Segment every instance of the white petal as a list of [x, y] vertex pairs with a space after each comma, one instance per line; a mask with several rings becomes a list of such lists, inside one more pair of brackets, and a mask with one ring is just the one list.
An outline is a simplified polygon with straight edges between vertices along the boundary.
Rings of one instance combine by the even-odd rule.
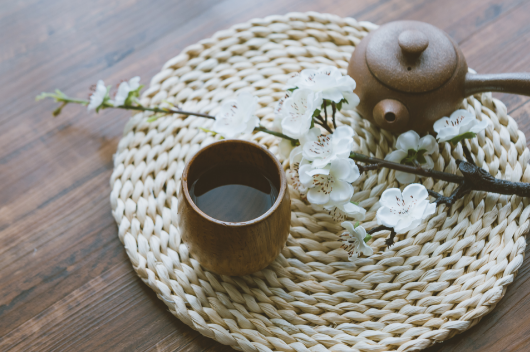
[[350, 217], [356, 220], [364, 220], [366, 212], [366, 210], [365, 209], [350, 202], [347, 202], [346, 204], [336, 206], [339, 208], [339, 209]]
[[131, 91], [133, 91], [139, 88], [140, 84], [140, 77], [138, 76], [134, 76], [136, 77], [131, 78], [128, 83], [129, 83], [129, 87]]
[[433, 136], [429, 135], [425, 135], [427, 136], [422, 137], [419, 142], [419, 146], [418, 150], [422, 149], [426, 149], [426, 154], [432, 154], [436, 151], [438, 150], [438, 144]]
[[480, 121], [476, 120], [478, 121], [472, 128], [471, 126], [470, 132], [472, 132], [476, 134], [480, 133], [483, 130], [487, 128], [489, 124], [487, 120], [484, 120]]
[[342, 104], [342, 108], [347, 110], [351, 110], [358, 106], [360, 102], [360, 99], [355, 93], [347, 91], [349, 92], [343, 92], [343, 96], [345, 100], [346, 98], [347, 104], [346, 102]]
[[373, 253], [373, 249], [364, 242], [364, 240], [360, 242], [359, 247], [360, 251], [366, 256], [371, 256]]
[[349, 161], [350, 159], [342, 158], [340, 159], [332, 160], [330, 168], [330, 173], [334, 178], [343, 180], [347, 179], [350, 174], [351, 170], [351, 165]]
[[409, 184], [415, 181], [416, 180], [416, 176], [413, 174], [405, 172], [400, 171], [396, 171], [395, 176], [398, 181], [401, 184], [406, 185], [404, 184]]
[[434, 123], [433, 128], [436, 133], [440, 133], [441, 130], [447, 127], [448, 127], [448, 121], [450, 121], [449, 117], [442, 117]]
[[360, 176], [360, 172], [358, 167], [352, 159], [347, 159], [349, 163], [349, 170], [350, 172], [347, 178], [343, 179], [346, 181], [350, 183], [355, 182]]
[[400, 203], [402, 202], [402, 194], [400, 189], [398, 188], [392, 188], [388, 189], [383, 192], [379, 201], [381, 205], [388, 207], [395, 207]]
[[[342, 87], [344, 87], [346, 92], [352, 92], [356, 89], [356, 84], [355, 80], [351, 77], [347, 75], [345, 75], [337, 79], [337, 84]], [[340, 72], [337, 68], [337, 72], [340, 76]]]
[[475, 115], [468, 111], [469, 110], [461, 109], [460, 109], [453, 112], [450, 117], [451, 120], [455, 120], [455, 121], [460, 118], [475, 118]]
[[403, 199], [407, 205], [410, 199], [414, 199], [419, 202], [420, 201], [427, 199], [428, 195], [428, 193], [426, 187], [420, 184], [417, 183], [411, 184], [404, 188], [403, 193]]
[[282, 132], [286, 135], [292, 138], [298, 139], [310, 129], [313, 112], [315, 111], [314, 103], [313, 99], [314, 95], [312, 91], [305, 89], [297, 89], [291, 97], [287, 98], [283, 104], [282, 111], [283, 118], [281, 122]]
[[347, 125], [342, 125], [336, 128], [333, 134], [333, 138], [342, 139], [342, 138], [346, 138], [351, 139], [354, 135], [355, 134], [353, 128]]
[[301, 146], [297, 146], [291, 151], [290, 156], [290, 164], [292, 168], [296, 163], [300, 163], [302, 159], [302, 148]]
[[428, 205], [429, 205], [429, 201], [427, 200], [423, 200], [418, 202], [413, 206], [412, 206], [409, 212], [409, 215], [414, 219], [422, 219], [425, 211]]
[[430, 215], [434, 214], [436, 211], [436, 204], [434, 203], [429, 203], [425, 209], [423, 214], [422, 216], [422, 220]]
[[306, 173], [310, 176], [321, 175], [329, 175], [330, 173], [330, 168], [316, 168], [310, 167], [312, 168], [307, 169]]
[[114, 106], [122, 106], [127, 98], [130, 91], [130, 88], [128, 82], [121, 82], [118, 88], [115, 98], [114, 102]]
[[407, 157], [408, 153], [406, 151], [399, 149], [392, 152], [385, 157], [385, 160], [391, 161], [397, 163], [401, 163], [402, 160]]
[[351, 138], [343, 138], [333, 143], [333, 153], [335, 158], [348, 158], [350, 155], [352, 151], [353, 147], [353, 139]]
[[328, 203], [329, 199], [329, 195], [324, 193], [321, 189], [320, 187], [315, 187], [310, 189], [307, 195], [307, 197], [308, 201], [312, 204], [324, 205], [324, 204]]
[[416, 132], [411, 130], [404, 133], [399, 136], [396, 143], [396, 148], [401, 150], [408, 151], [409, 149], [418, 150], [420, 137], [419, 136]]
[[365, 236], [366, 238], [366, 229], [362, 226], [360, 225], [355, 228], [355, 232], [360, 236], [358, 237], [364, 241]]
[[330, 100], [336, 103], [340, 102], [342, 100], [343, 96], [342, 92], [339, 87], [333, 87], [335, 88], [322, 90], [321, 93], [323, 99]]
[[397, 214], [393, 213], [389, 207], [383, 206], [377, 210], [376, 216], [378, 224], [381, 224], [388, 227], [394, 227], [399, 222], [401, 217]]
[[445, 127], [438, 132], [437, 138], [439, 142], [445, 142], [450, 140], [459, 135], [459, 128], [457, 127]]
[[306, 164], [299, 167], [299, 177], [300, 181], [304, 186], [309, 187], [313, 187], [313, 178], [312, 176], [308, 174], [308, 171], [312, 170], [312, 166], [310, 164]]
[[402, 234], [407, 232], [417, 227], [421, 222], [421, 220], [413, 220], [409, 218], [400, 221], [394, 228], [397, 234]]
[[329, 156], [325, 158], [321, 158], [315, 159], [313, 161], [313, 167], [318, 168], [323, 168], [325, 167], [329, 164], [331, 160], [331, 156]]
[[95, 92], [90, 96], [90, 102], [88, 106], [87, 105], [87, 110], [97, 109], [103, 102], [107, 94], [107, 89], [103, 81], [100, 79], [97, 83]]
[[459, 124], [459, 135], [464, 134], [470, 131], [474, 125], [479, 121], [473, 116], [474, 117], [470, 117], [466, 116]]
[[428, 155], [424, 155], [424, 157], [426, 161], [425, 163], [421, 165], [424, 168], [429, 169], [433, 169], [434, 167], [434, 163], [433, 159], [429, 156]]
[[322, 65], [315, 71], [320, 74], [324, 74], [333, 77], [338, 77], [342, 76], [340, 73], [340, 72], [337, 67], [329, 65]]
[[353, 186], [345, 181], [339, 180], [335, 180], [332, 190], [329, 195], [332, 202], [337, 203], [343, 203], [349, 201], [353, 194]]
[[250, 116], [246, 124], [246, 129], [245, 127], [244, 133], [249, 133], [253, 132], [254, 128], [259, 126], [259, 119], [257, 116], [253, 115], [251, 116]]
[[316, 127], [311, 129], [300, 138], [300, 142], [301, 146], [305, 145], [307, 143], [312, 141], [316, 141], [321, 134], [320, 130]]
[[347, 221], [345, 221], [341, 223], [341, 226], [347, 230], [351, 234], [355, 231], [352, 223]]

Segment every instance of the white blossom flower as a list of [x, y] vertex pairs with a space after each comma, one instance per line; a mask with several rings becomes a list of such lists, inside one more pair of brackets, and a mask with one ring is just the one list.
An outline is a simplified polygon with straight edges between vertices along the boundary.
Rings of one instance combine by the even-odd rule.
[[353, 145], [353, 140], [354, 130], [349, 126], [344, 125], [339, 127], [330, 135], [321, 135], [318, 128], [311, 129], [304, 137], [307, 141], [303, 144], [303, 157], [309, 161], [311, 161], [314, 168], [322, 168], [336, 159], [341, 158], [348, 158], [351, 152]]
[[324, 206], [324, 207], [332, 217], [334, 221], [342, 221], [347, 218], [351, 218], [355, 220], [364, 220], [366, 212], [366, 210], [359, 206], [348, 201], [342, 204], [328, 205]]
[[221, 108], [219, 113], [215, 117], [215, 121], [213, 125], [212, 130], [226, 138], [235, 138], [241, 134], [250, 133], [259, 125], [259, 118], [254, 115], [256, 108], [258, 99], [247, 92], [243, 92], [237, 96], [236, 100], [230, 100], [224, 103]]
[[409, 184], [402, 192], [397, 188], [393, 188], [385, 190], [382, 195], [380, 201], [381, 206], [378, 210], [376, 216], [378, 224], [393, 228], [397, 234], [405, 233], [416, 227], [429, 215], [434, 214], [436, 207], [436, 203], [429, 203], [427, 189], [422, 184]]
[[88, 105], [87, 110], [89, 111], [93, 109], [99, 110], [99, 108], [103, 105], [104, 101], [108, 99], [108, 93], [107, 88], [102, 80], [99, 80], [97, 83], [96, 88], [93, 94], [90, 95], [90, 102]]
[[352, 159], [346, 158], [332, 160], [331, 164], [323, 168], [313, 168], [310, 162], [302, 163], [299, 169], [299, 175], [302, 185], [308, 188], [307, 198], [310, 203], [320, 205], [328, 205], [343, 204], [349, 201], [353, 195], [353, 186], [350, 184], [355, 181], [360, 175], [359, 169]]
[[317, 69], [307, 69], [303, 70], [297, 75], [288, 80], [286, 89], [309, 89], [316, 93], [320, 93], [322, 99], [330, 100], [336, 103], [340, 103], [344, 98], [348, 101], [343, 107], [352, 108], [359, 103], [359, 99], [357, 95], [352, 92], [356, 86], [355, 82], [351, 77], [342, 75], [337, 67], [330, 66], [324, 66]]
[[292, 184], [294, 188], [302, 194], [306, 194], [307, 188], [301, 184], [299, 177], [299, 170], [300, 164], [302, 160], [302, 146], [298, 146], [292, 149], [290, 153], [289, 158], [290, 169], [288, 173], [292, 180]]
[[373, 253], [373, 249], [365, 243], [365, 239], [367, 234], [363, 226], [354, 227], [351, 222], [342, 222], [341, 225], [348, 231], [341, 234], [340, 237], [343, 243], [341, 247], [345, 249], [348, 252], [349, 260], [357, 258], [360, 253], [364, 254], [366, 256], [371, 256]]
[[281, 117], [281, 127], [282, 133], [291, 138], [298, 139], [307, 132], [311, 128], [311, 124], [313, 117], [313, 113], [319, 108], [322, 103], [322, 99], [315, 93], [310, 90], [304, 89], [297, 89], [291, 96], [286, 99], [279, 108], [277, 107], [278, 112]]
[[115, 99], [113, 103], [116, 107], [124, 105], [125, 102], [129, 96], [129, 93], [134, 91], [137, 90], [140, 86], [140, 78], [141, 77], [137, 76], [132, 78], [127, 82], [121, 82], [118, 88]]
[[488, 120], [479, 121], [471, 112], [461, 109], [452, 113], [450, 117], [444, 117], [436, 121], [433, 127], [437, 134], [437, 139], [441, 142], [450, 141], [455, 144], [463, 139], [473, 138], [488, 126]]
[[[421, 138], [416, 132], [411, 130], [400, 135], [397, 140], [396, 145], [397, 149], [386, 156], [385, 159], [391, 161], [412, 166], [415, 166], [414, 161], [417, 161], [423, 168], [431, 169], [434, 167], [434, 163], [432, 159], [429, 155], [434, 153], [437, 149], [438, 145], [434, 137], [430, 135], [427, 135]], [[396, 171], [396, 179], [402, 184], [408, 184], [414, 182], [416, 175], [400, 171]]]

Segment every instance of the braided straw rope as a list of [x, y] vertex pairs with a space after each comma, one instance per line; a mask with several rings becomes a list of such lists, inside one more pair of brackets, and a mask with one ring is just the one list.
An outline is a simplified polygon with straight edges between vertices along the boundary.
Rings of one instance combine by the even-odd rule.
[[[342, 229], [328, 214], [306, 203], [291, 186], [292, 216], [290, 235], [279, 257], [265, 270], [243, 277], [220, 276], [204, 270], [188, 251], [177, 228], [177, 192], [184, 165], [200, 148], [219, 139], [197, 128], [211, 128], [213, 120], [175, 115], [148, 122], [146, 114], [138, 114], [129, 121], [117, 151], [110, 199], [120, 238], [139, 277], [156, 292], [175, 316], [200, 333], [241, 351], [399, 351], [420, 350], [470, 328], [495, 307], [521, 265], [526, 244], [524, 236], [529, 226], [530, 209], [528, 199], [474, 191], [448, 209], [442, 206], [418, 228], [396, 238], [397, 244], [388, 249], [383, 245], [389, 231], [376, 233], [370, 243], [375, 255], [350, 262], [338, 239]], [[260, 98], [258, 114], [265, 126], [272, 124], [274, 103], [284, 94], [283, 85], [294, 72], [324, 64], [336, 65], [345, 73], [350, 55], [361, 38], [378, 26], [352, 19], [317, 13], [293, 13], [283, 16], [273, 16], [234, 26], [185, 49], [182, 53], [166, 63], [142, 97], [142, 104], [154, 106], [169, 102], [188, 110], [215, 114], [223, 100], [231, 98], [239, 91], [248, 90]], [[480, 166], [497, 177], [515, 181], [530, 182], [529, 152], [524, 135], [507, 113], [505, 105], [487, 93], [464, 100], [463, 107], [475, 112], [478, 119], [491, 121], [491, 125], [468, 145]], [[339, 123], [351, 125], [355, 131], [355, 151], [382, 158], [391, 151], [396, 137], [364, 120], [352, 110], [339, 115]], [[365, 173], [355, 184], [354, 200], [368, 210], [363, 226], [370, 228], [376, 225], [375, 216], [380, 195], [386, 188], [399, 187], [393, 170], [384, 169]], [[463, 159], [462, 149], [446, 143], [433, 156], [437, 170], [456, 173], [455, 159]], [[278, 138], [261, 132], [245, 137], [278, 153]], [[449, 196], [456, 185], [425, 178], [420, 180], [426, 187]]]

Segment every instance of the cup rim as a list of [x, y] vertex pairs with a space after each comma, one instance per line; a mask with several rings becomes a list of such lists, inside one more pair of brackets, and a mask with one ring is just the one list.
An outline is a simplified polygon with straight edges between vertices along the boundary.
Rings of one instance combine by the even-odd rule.
[[[273, 214], [278, 208], [284, 197], [287, 190], [287, 185], [285, 173], [281, 164], [277, 158], [266, 148], [256, 143], [244, 140], [234, 139], [226, 139], [217, 141], [206, 146], [198, 151], [185, 166], [181, 178], [182, 190], [187, 201], [195, 212], [205, 219], [215, 224], [230, 227], [236, 227], [238, 228], [253, 225], [265, 220]], [[188, 174], [190, 167], [196, 158], [202, 153], [211, 148], [215, 148], [220, 145], [229, 143], [246, 145], [259, 150], [263, 152], [272, 160], [278, 171], [280, 176], [280, 183], [279, 192], [275, 202], [267, 211], [258, 217], [244, 222], [229, 222], [216, 219], [203, 212], [193, 201], [189, 193], [188, 182]]]

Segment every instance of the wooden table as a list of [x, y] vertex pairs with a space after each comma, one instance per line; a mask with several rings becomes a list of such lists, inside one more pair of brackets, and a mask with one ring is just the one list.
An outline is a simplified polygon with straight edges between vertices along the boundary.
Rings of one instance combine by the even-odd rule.
[[[427, 21], [445, 30], [461, 45], [470, 66], [482, 73], [530, 71], [530, 2], [522, 0], [444, 0], [436, 1], [384, 0], [344, 1], [226, 0], [137, 2], [129, 0], [111, 1], [32, 0], [4, 1], [0, 6], [0, 93], [2, 106], [0, 138], [0, 351], [231, 351], [228, 347], [202, 336], [179, 321], [135, 274], [119, 240], [109, 204], [109, 178], [113, 168], [112, 157], [129, 114], [125, 112], [106, 111], [98, 116], [78, 106], [68, 106], [60, 117], [52, 119], [53, 102], [34, 103], [34, 97], [41, 92], [59, 88], [73, 96], [87, 97], [89, 87], [101, 78], [112, 84], [139, 74], [146, 83], [170, 59], [186, 46], [211, 35], [216, 31], [253, 18], [296, 11], [327, 12], [382, 24], [396, 19], [411, 19]], [[445, 343], [432, 347], [428, 351], [530, 351], [530, 263], [527, 259], [498, 307], [475, 327]], [[530, 139], [530, 101], [524, 97], [499, 94], [525, 134]]]

